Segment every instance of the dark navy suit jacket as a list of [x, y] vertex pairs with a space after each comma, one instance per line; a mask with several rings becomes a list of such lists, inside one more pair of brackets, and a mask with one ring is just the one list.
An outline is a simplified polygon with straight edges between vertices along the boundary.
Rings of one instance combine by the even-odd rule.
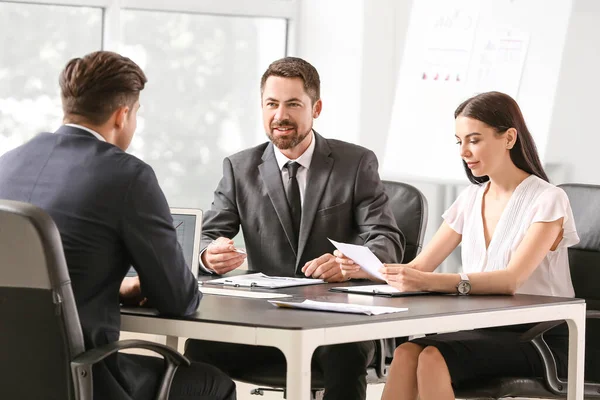
[[[41, 133], [30, 141], [0, 157], [0, 198], [31, 203], [45, 210], [52, 217], [60, 232], [87, 349], [99, 346], [118, 340], [120, 331], [120, 314], [119, 291], [120, 284], [132, 264], [138, 272], [143, 293], [160, 312], [176, 315], [183, 315], [195, 312], [200, 299], [197, 283], [186, 263], [177, 239], [168, 204], [151, 167], [142, 161], [111, 144], [99, 140], [87, 131], [63, 125], [56, 133]], [[117, 354], [93, 369], [95, 399], [152, 399], [159, 378], [158, 373], [133, 357]]]

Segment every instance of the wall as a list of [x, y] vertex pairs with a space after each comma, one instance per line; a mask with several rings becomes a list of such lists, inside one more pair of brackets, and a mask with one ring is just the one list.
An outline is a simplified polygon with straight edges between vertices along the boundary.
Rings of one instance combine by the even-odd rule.
[[600, 139], [597, 116], [600, 105], [598, 98], [600, 91], [600, 55], [597, 50], [600, 36], [600, 0], [574, 0], [560, 72], [560, 76], [553, 109], [547, 152], [547, 161], [563, 166], [557, 178], [558, 182], [574, 182], [600, 184], [600, 158], [598, 154]]
[[[558, 183], [566, 180], [593, 183], [600, 181], [595, 176], [600, 160], [596, 155], [596, 125], [592, 119], [597, 101], [594, 95], [600, 88], [600, 56], [589, 50], [596, 47], [593, 41], [600, 36], [600, 3], [596, 0], [563, 0], [550, 2], [539, 0], [482, 0], [479, 23], [485, 25], [495, 24], [501, 29], [511, 26], [530, 32], [529, 46], [517, 98], [545, 157], [551, 177]], [[295, 54], [312, 62], [321, 72], [325, 110], [314, 126], [325, 135], [361, 144], [374, 150], [383, 165], [387, 153], [397, 156], [396, 148], [388, 143], [388, 135], [400, 135], [397, 131], [389, 132], [396, 86], [405, 51], [411, 11], [416, 0], [403, 1], [385, 0], [326, 0], [302, 0]], [[381, 168], [383, 179], [402, 179], [422, 190], [429, 201], [429, 220], [426, 243], [441, 223], [441, 214], [461, 187], [448, 187], [434, 180], [406, 178], [407, 172]], [[426, 127], [429, 121], [423, 119], [422, 124]]]
[[[382, 163], [389, 131], [390, 117], [394, 99], [398, 68], [402, 59], [404, 46], [413, 0], [399, 2], [395, 0], [329, 0], [325, 2], [317, 0], [303, 0], [300, 5], [300, 20], [296, 27], [293, 50], [291, 54], [307, 59], [318, 69], [321, 77], [324, 111], [315, 122], [315, 129], [327, 136], [360, 144], [373, 150]], [[425, 241], [428, 241], [439, 225], [442, 211], [447, 205], [444, 200], [447, 189], [439, 185], [425, 182], [407, 181], [420, 189], [429, 201], [429, 220]], [[390, 174], [382, 174], [383, 179], [394, 179]]]
[[379, 157], [383, 156], [386, 142], [398, 68], [401, 59], [412, 1], [382, 0], [303, 0], [300, 4], [300, 20], [297, 27], [293, 55], [307, 59], [318, 69], [321, 79], [324, 111], [315, 123], [315, 129], [327, 136], [362, 144], [374, 150]]
[[[516, 1], [502, 0], [454, 0], [450, 2], [439, 0], [417, 0], [412, 8], [406, 46], [399, 71], [386, 155], [383, 164], [383, 171], [398, 174], [398, 178], [415, 176], [439, 182], [464, 181], [464, 172], [455, 146], [453, 112], [460, 102], [476, 93], [492, 90], [505, 92], [517, 98], [542, 156], [546, 146], [571, 4], [571, 0], [549, 2], [541, 0]], [[434, 71], [440, 73], [439, 81], [430, 79]], [[544, 18], [534, 18], [540, 9], [544, 9]], [[442, 79], [447, 70], [452, 79]]]
[[323, 103], [323, 110], [321, 115], [315, 122], [314, 128], [328, 138], [336, 138], [357, 143], [359, 138], [361, 73], [362, 69], [361, 61], [363, 57], [362, 37], [363, 33], [363, 0], [302, 0], [300, 6], [300, 17], [295, 38], [296, 44], [294, 53], [290, 54], [304, 58], [316, 67], [321, 77], [321, 96]]

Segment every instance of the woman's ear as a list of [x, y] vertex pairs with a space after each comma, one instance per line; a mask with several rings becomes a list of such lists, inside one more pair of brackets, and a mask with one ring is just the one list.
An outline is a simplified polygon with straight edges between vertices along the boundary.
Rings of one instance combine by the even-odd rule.
[[510, 150], [514, 147], [514, 145], [516, 142], [518, 134], [517, 130], [514, 128], [510, 128], [506, 131], [505, 136], [507, 142], [506, 147], [506, 148]]

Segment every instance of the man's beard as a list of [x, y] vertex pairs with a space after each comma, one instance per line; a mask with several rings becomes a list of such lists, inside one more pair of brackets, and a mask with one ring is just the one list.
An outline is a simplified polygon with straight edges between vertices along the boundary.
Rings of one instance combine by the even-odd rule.
[[[270, 129], [267, 133], [267, 135], [271, 141], [275, 146], [281, 150], [286, 150], [291, 149], [295, 147], [300, 143], [308, 136], [312, 129], [312, 127], [302, 134], [297, 130], [297, 125], [288, 120], [283, 120], [278, 122], [272, 123]], [[294, 134], [286, 137], [276, 137], [271, 131], [279, 127], [291, 127], [295, 132]]]

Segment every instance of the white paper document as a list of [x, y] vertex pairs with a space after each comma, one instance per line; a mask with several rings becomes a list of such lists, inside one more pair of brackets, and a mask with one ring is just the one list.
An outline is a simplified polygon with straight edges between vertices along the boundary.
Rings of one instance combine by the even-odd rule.
[[315, 301], [311, 300], [305, 300], [302, 302], [292, 302], [276, 300], [267, 300], [272, 304], [278, 307], [304, 309], [320, 311], [327, 311], [345, 313], [372, 315], [379, 315], [407, 311], [408, 308], [373, 306], [354, 304]]
[[278, 298], [291, 297], [291, 295], [273, 292], [265, 292], [251, 291], [231, 289], [227, 289], [212, 287], [207, 287], [200, 284], [199, 291], [203, 293], [203, 294], [218, 295], [235, 297], [252, 298], [264, 299], [273, 298]]
[[282, 277], [268, 276], [262, 273], [253, 273], [255, 274], [240, 275], [203, 281], [203, 285], [218, 285], [238, 287], [259, 287], [273, 289], [298, 286], [320, 284], [325, 283], [323, 279]]
[[351, 259], [369, 274], [381, 280], [385, 280], [383, 276], [379, 271], [383, 264], [368, 247], [357, 245], [338, 242], [329, 239], [331, 243], [347, 257]]

